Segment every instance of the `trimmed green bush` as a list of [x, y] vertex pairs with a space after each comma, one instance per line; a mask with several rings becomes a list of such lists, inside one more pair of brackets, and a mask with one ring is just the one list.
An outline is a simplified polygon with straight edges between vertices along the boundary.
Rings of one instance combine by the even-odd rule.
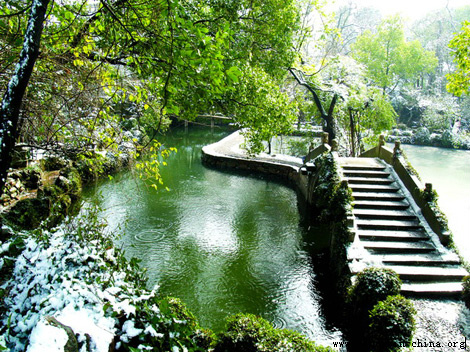
[[228, 318], [226, 331], [218, 335], [218, 341], [213, 352], [231, 352], [235, 351], [252, 352], [276, 352], [280, 351], [299, 352], [332, 352], [332, 348], [326, 347], [318, 346], [313, 342], [296, 332], [288, 330], [275, 329], [270, 323], [262, 318], [249, 314], [238, 314]]
[[363, 316], [367, 316], [368, 311], [378, 302], [386, 299], [387, 296], [392, 295], [396, 295], [400, 293], [401, 285], [401, 281], [397, 273], [390, 269], [384, 268], [370, 267], [365, 269], [357, 275], [355, 283], [349, 290], [349, 299], [350, 303], [355, 309], [356, 313]]
[[470, 276], [465, 276], [462, 281], [463, 288], [462, 293], [462, 298], [466, 306], [470, 309]]
[[369, 318], [371, 322], [369, 326], [368, 339], [371, 352], [392, 352], [400, 350], [401, 347], [409, 347], [412, 341], [412, 337], [415, 330], [415, 322], [414, 317], [416, 311], [411, 301], [399, 295], [389, 296], [383, 301], [378, 302], [370, 312]]
[[390, 295], [395, 295], [399, 294], [401, 286], [401, 281], [396, 273], [392, 270], [384, 268], [370, 267], [357, 274], [355, 282], [348, 290], [347, 303], [347, 307], [348, 323], [347, 332], [349, 336], [350, 345], [359, 347], [364, 345], [364, 337], [368, 335], [369, 324], [370, 324], [369, 312], [379, 301], [383, 301]]

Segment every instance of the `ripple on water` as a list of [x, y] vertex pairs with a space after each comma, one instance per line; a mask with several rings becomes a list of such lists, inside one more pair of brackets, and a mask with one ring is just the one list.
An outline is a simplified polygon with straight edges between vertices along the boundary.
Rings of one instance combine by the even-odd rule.
[[165, 231], [166, 233], [167, 229], [153, 228], [155, 229], [146, 229], [141, 231], [134, 234], [134, 239], [135, 239], [137, 243], [141, 243], [145, 244], [154, 243], [163, 240], [165, 236]]

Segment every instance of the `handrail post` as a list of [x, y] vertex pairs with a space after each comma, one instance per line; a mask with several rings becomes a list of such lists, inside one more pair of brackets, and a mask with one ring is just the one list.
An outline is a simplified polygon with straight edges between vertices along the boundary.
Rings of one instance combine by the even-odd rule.
[[399, 141], [395, 141], [394, 152], [394, 153], [393, 157], [396, 158], [400, 155], [401, 146], [401, 142]]
[[381, 158], [381, 155], [382, 147], [386, 146], [385, 145], [385, 137], [382, 133], [380, 136], [379, 134], [379, 143], [377, 149], [377, 157]]
[[385, 144], [385, 137], [382, 133], [379, 137], [379, 147], [383, 147]]
[[338, 144], [336, 139], [333, 139], [331, 143], [331, 151], [335, 151], [334, 152], [338, 151]]

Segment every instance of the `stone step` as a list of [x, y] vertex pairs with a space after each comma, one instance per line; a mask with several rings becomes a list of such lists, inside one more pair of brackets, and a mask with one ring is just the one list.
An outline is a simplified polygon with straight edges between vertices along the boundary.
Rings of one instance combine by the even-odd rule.
[[346, 177], [360, 177], [367, 178], [371, 177], [372, 178], [388, 178], [390, 175], [390, 173], [385, 171], [375, 170], [345, 170], [343, 167], [343, 175]]
[[409, 265], [407, 266], [420, 265], [434, 266], [445, 265], [459, 265], [460, 261], [457, 255], [446, 255], [442, 256], [436, 253], [425, 253], [421, 254], [384, 254], [380, 256], [383, 264], [390, 265]]
[[358, 158], [340, 157], [338, 161], [341, 166], [345, 168], [376, 168], [385, 169], [385, 167], [383, 163], [376, 158]]
[[431, 297], [460, 297], [462, 290], [462, 283], [459, 281], [451, 281], [447, 282], [435, 282], [427, 283], [417, 282], [405, 282], [402, 284], [401, 291], [402, 294], [408, 296]]
[[350, 185], [353, 184], [370, 185], [374, 184], [379, 185], [391, 185], [394, 181], [393, 179], [387, 178], [364, 177], [353, 177], [347, 176], [346, 179]]
[[369, 192], [390, 193], [394, 193], [398, 192], [399, 188], [393, 186], [387, 185], [378, 185], [370, 184], [372, 185], [356, 184], [349, 184], [349, 186], [352, 190], [354, 192]]
[[460, 281], [468, 274], [466, 270], [461, 267], [457, 266], [422, 266], [390, 265], [385, 266], [393, 270], [399, 275], [402, 280], [415, 281], [439, 282], [452, 281]]
[[409, 211], [403, 210], [376, 209], [359, 209], [355, 208], [352, 213], [359, 219], [376, 219], [381, 220], [379, 219], [388, 220], [417, 220], [417, 216]]
[[428, 253], [432, 252], [436, 250], [432, 244], [428, 242], [401, 242], [379, 241], [365, 241], [361, 240], [363, 247], [368, 250], [378, 253]]
[[428, 235], [422, 231], [398, 231], [376, 230], [362, 230], [358, 232], [358, 235], [361, 240], [376, 241], [394, 241], [413, 242], [426, 240], [430, 239]]
[[365, 165], [367, 164], [362, 165], [356, 164], [357, 165], [340, 163], [340, 165], [343, 169], [344, 170], [349, 172], [350, 171], [380, 171], [385, 172], [386, 168], [385, 166], [379, 164], [369, 165]]
[[410, 207], [409, 203], [404, 201], [394, 200], [385, 201], [375, 200], [356, 200], [354, 203], [354, 209], [380, 209], [401, 210], [405, 210]]
[[353, 189], [352, 195], [356, 202], [357, 201], [365, 200], [374, 201], [401, 201], [405, 199], [405, 198], [402, 194], [396, 193], [369, 192], [355, 191]]
[[381, 230], [391, 230], [402, 231], [415, 230], [422, 229], [422, 227], [418, 221], [406, 220], [393, 220], [371, 219], [356, 219], [356, 224], [358, 229]]

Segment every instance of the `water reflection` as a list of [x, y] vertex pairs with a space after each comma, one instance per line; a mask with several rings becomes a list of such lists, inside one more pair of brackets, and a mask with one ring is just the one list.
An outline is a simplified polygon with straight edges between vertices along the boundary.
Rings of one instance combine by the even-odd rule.
[[448, 218], [450, 228], [453, 233], [455, 242], [461, 253], [467, 261], [470, 261], [470, 242], [468, 239], [469, 232], [470, 204], [470, 151], [407, 145], [402, 146], [409, 160], [413, 166], [418, 172], [423, 182], [432, 183], [439, 195], [439, 205]]
[[295, 329], [322, 344], [330, 344], [341, 339], [341, 333], [333, 328], [326, 328], [309, 248], [305, 239], [308, 234], [300, 222], [295, 191], [281, 185], [258, 178], [235, 175], [205, 168], [200, 164], [200, 149], [204, 145], [221, 139], [225, 132], [208, 133], [200, 130], [192, 130], [188, 136], [177, 132], [165, 139], [164, 144], [178, 147], [178, 153], [172, 156], [162, 174], [170, 191], [156, 192], [146, 188], [129, 174], [123, 174], [113, 182], [104, 182], [97, 187], [103, 194], [102, 206], [106, 209], [102, 214], [112, 221], [112, 226], [123, 225], [125, 234], [121, 241], [128, 255], [142, 258], [142, 265], [147, 266], [150, 285], [159, 284], [162, 294], [180, 297], [200, 320], [202, 326], [217, 330], [222, 328], [227, 315], [243, 312], [257, 314], [273, 322], [276, 327]]

